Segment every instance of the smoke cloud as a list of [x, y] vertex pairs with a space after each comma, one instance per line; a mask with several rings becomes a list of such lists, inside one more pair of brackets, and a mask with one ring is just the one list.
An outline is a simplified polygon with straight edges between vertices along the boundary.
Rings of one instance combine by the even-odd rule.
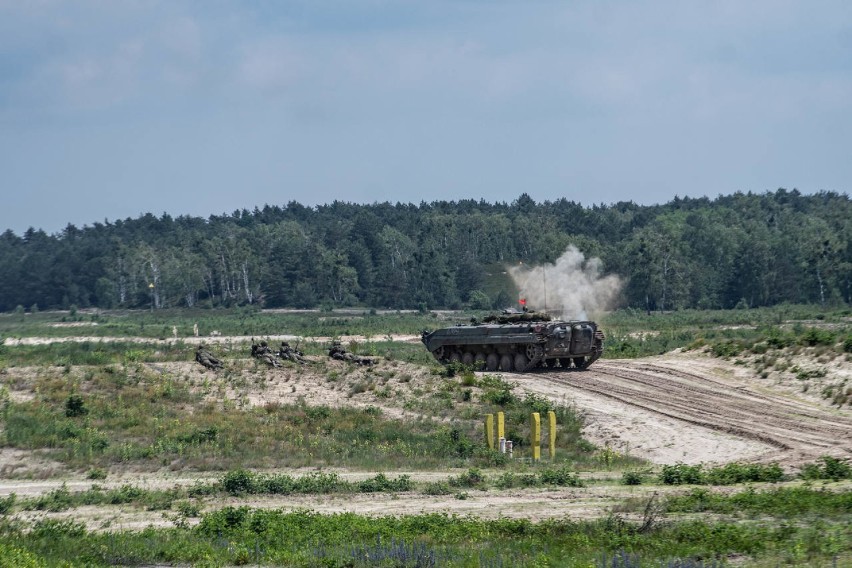
[[598, 258], [587, 258], [572, 244], [553, 264], [531, 267], [524, 265], [510, 267], [508, 271], [520, 293], [520, 298], [526, 298], [526, 304], [530, 309], [545, 310], [564, 319], [586, 320], [612, 308], [622, 286], [622, 280], [616, 275], [601, 276], [602, 261]]

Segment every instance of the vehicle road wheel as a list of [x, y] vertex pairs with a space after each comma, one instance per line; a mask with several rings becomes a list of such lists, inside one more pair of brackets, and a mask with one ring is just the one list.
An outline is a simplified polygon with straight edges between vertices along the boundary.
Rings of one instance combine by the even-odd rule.
[[500, 358], [500, 370], [507, 372], [511, 372], [513, 369], [513, 359], [511, 355], [505, 354]]
[[574, 357], [573, 360], [574, 366], [578, 369], [584, 369], [588, 366], [587, 359], [584, 357]]
[[474, 361], [474, 355], [470, 352], [464, 352], [461, 358], [462, 363], [467, 366], [473, 365]]
[[514, 369], [518, 372], [522, 372], [526, 371], [529, 361], [525, 354], [521, 353], [517, 353], [514, 358]]
[[455, 363], [460, 363], [462, 359], [462, 355], [457, 351], [453, 351], [450, 356], [450, 362]]
[[486, 357], [484, 352], [476, 352], [474, 359], [474, 365], [477, 369], [481, 369], [485, 365]]
[[498, 368], [500, 359], [497, 353], [489, 353], [486, 358], [486, 370], [490, 372], [496, 371]]

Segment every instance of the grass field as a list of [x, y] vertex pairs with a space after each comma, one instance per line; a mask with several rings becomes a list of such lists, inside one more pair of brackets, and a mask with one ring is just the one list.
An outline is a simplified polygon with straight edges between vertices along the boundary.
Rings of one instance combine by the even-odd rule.
[[[267, 313], [240, 308], [230, 311], [0, 314], [0, 338], [48, 338], [36, 345], [0, 345], [0, 411], [2, 448], [55, 464], [46, 470], [3, 468], [1, 478], [88, 481], [84, 489], [55, 486], [38, 494], [0, 497], [0, 566], [231, 565], [336, 566], [567, 566], [571, 567], [850, 566], [852, 562], [852, 473], [848, 461], [827, 457], [792, 471], [783, 464], [729, 464], [725, 466], [656, 465], [591, 444], [583, 436], [583, 413], [572, 403], [523, 393], [499, 376], [439, 367], [420, 344], [389, 341], [391, 334], [413, 335], [482, 314]], [[626, 310], [600, 319], [608, 338], [605, 358], [642, 357], [680, 348], [751, 364], [757, 377], [795, 355], [831, 359], [852, 357], [849, 311], [792, 306], [774, 309], [650, 314]], [[590, 518], [497, 518], [422, 512], [387, 515], [271, 509], [258, 506], [257, 499], [292, 496], [407, 495], [454, 502], [590, 488], [619, 496]], [[362, 368], [324, 359], [324, 342], [302, 342], [301, 347], [315, 362], [304, 368], [288, 363], [273, 372], [247, 357], [247, 340], [281, 334], [316, 337], [363, 336], [348, 347], [378, 360], [376, 367]], [[529, 413], [551, 411], [558, 415], [557, 461], [529, 464]], [[103, 521], [96, 529], [73, 518], [94, 507], [104, 519], [119, 509], [147, 511], [164, 520], [146, 528], [115, 528]], [[214, 346], [227, 368], [218, 374], [205, 372], [191, 362], [195, 345], [186, 340], [196, 323], [201, 335], [234, 336]], [[510, 460], [488, 448], [482, 438], [482, 416], [503, 410], [518, 459]], [[132, 482], [132, 475], [163, 471], [199, 476], [195, 483], [157, 487]], [[297, 394], [309, 386], [333, 397], [319, 404]], [[50, 342], [61, 337], [112, 337], [119, 341]], [[844, 413], [846, 385], [830, 394]], [[806, 383], [815, 370], [784, 368]], [[375, 403], [359, 403], [366, 392]]]

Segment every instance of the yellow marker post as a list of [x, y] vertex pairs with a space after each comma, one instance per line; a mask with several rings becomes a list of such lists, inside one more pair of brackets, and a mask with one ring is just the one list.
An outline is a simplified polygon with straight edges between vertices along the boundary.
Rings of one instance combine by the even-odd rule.
[[493, 414], [487, 414], [485, 421], [485, 434], [486, 440], [490, 449], [494, 451], [494, 418]]
[[498, 442], [500, 438], [505, 438], [505, 430], [504, 413], [501, 411], [497, 413], [497, 431], [496, 438]]
[[536, 412], [531, 413], [531, 436], [532, 458], [535, 461], [540, 461], [541, 457], [540, 451], [541, 435], [541, 425], [540, 414]]
[[556, 434], [557, 430], [556, 423], [556, 416], [554, 411], [548, 411], [549, 433], [549, 456], [551, 460], [555, 459], [556, 449]]

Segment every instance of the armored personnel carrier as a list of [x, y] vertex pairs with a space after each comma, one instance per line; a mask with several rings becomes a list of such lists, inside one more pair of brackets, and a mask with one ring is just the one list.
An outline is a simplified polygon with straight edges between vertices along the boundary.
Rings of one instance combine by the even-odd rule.
[[530, 371], [539, 367], [583, 370], [600, 357], [603, 351], [604, 335], [593, 321], [558, 321], [543, 313], [507, 311], [501, 314], [484, 318], [481, 323], [462, 324], [430, 332], [425, 330], [422, 334], [422, 341], [435, 358], [442, 363], [459, 362], [469, 365], [479, 364], [489, 371], [522, 372]]

